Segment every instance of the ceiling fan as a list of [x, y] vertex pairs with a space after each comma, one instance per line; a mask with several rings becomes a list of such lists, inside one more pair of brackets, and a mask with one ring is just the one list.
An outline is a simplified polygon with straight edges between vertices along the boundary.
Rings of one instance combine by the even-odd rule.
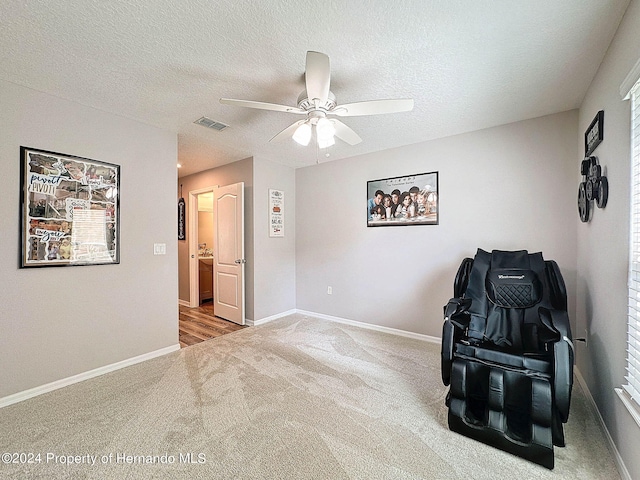
[[413, 99], [390, 99], [366, 101], [339, 105], [334, 94], [330, 90], [330, 68], [329, 57], [325, 54], [313, 51], [308, 51], [306, 56], [305, 79], [305, 90], [298, 96], [297, 107], [255, 101], [221, 98], [220, 103], [229, 105], [305, 115], [305, 119], [297, 121], [271, 138], [270, 142], [278, 141], [291, 137], [298, 143], [305, 146], [309, 144], [314, 132], [319, 148], [325, 148], [335, 144], [334, 135], [352, 146], [362, 141], [359, 135], [348, 126], [339, 120], [329, 116], [347, 117], [393, 113], [409, 111], [413, 109]]

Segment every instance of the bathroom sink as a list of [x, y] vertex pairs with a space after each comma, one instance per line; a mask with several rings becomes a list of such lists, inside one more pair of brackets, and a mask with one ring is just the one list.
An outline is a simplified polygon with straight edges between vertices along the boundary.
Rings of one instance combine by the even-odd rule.
[[198, 260], [208, 265], [212, 265], [213, 263], [213, 256], [200, 256]]

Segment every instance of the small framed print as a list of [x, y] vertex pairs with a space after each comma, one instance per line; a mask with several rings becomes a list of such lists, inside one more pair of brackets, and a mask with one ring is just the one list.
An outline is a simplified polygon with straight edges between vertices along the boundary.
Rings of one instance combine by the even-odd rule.
[[120, 166], [82, 157], [25, 147], [21, 147], [20, 152], [22, 189], [20, 210], [21, 222], [21, 237], [20, 268], [39, 267], [119, 264], [119, 255], [120, 233], [119, 228]]
[[178, 202], [178, 240], [186, 240], [186, 204], [185, 199], [181, 197]]
[[284, 237], [284, 192], [279, 190], [269, 189], [269, 224], [270, 226], [269, 237]]
[[603, 140], [603, 133], [604, 111], [600, 110], [588, 128], [585, 133], [585, 157], [589, 157], [598, 146]]

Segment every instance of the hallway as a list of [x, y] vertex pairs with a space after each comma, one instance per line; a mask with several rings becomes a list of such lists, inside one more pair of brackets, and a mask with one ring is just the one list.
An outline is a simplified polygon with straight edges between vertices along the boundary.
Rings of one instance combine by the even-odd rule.
[[236, 324], [214, 316], [213, 307], [213, 303], [207, 302], [195, 308], [190, 308], [179, 304], [179, 340], [181, 348], [186, 347], [245, 328], [246, 326]]

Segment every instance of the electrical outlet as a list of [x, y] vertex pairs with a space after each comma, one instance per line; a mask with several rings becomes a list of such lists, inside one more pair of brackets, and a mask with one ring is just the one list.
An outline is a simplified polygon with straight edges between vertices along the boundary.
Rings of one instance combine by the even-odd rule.
[[332, 295], [332, 288], [333, 287], [329, 286], [327, 288], [327, 293], [328, 295]]

